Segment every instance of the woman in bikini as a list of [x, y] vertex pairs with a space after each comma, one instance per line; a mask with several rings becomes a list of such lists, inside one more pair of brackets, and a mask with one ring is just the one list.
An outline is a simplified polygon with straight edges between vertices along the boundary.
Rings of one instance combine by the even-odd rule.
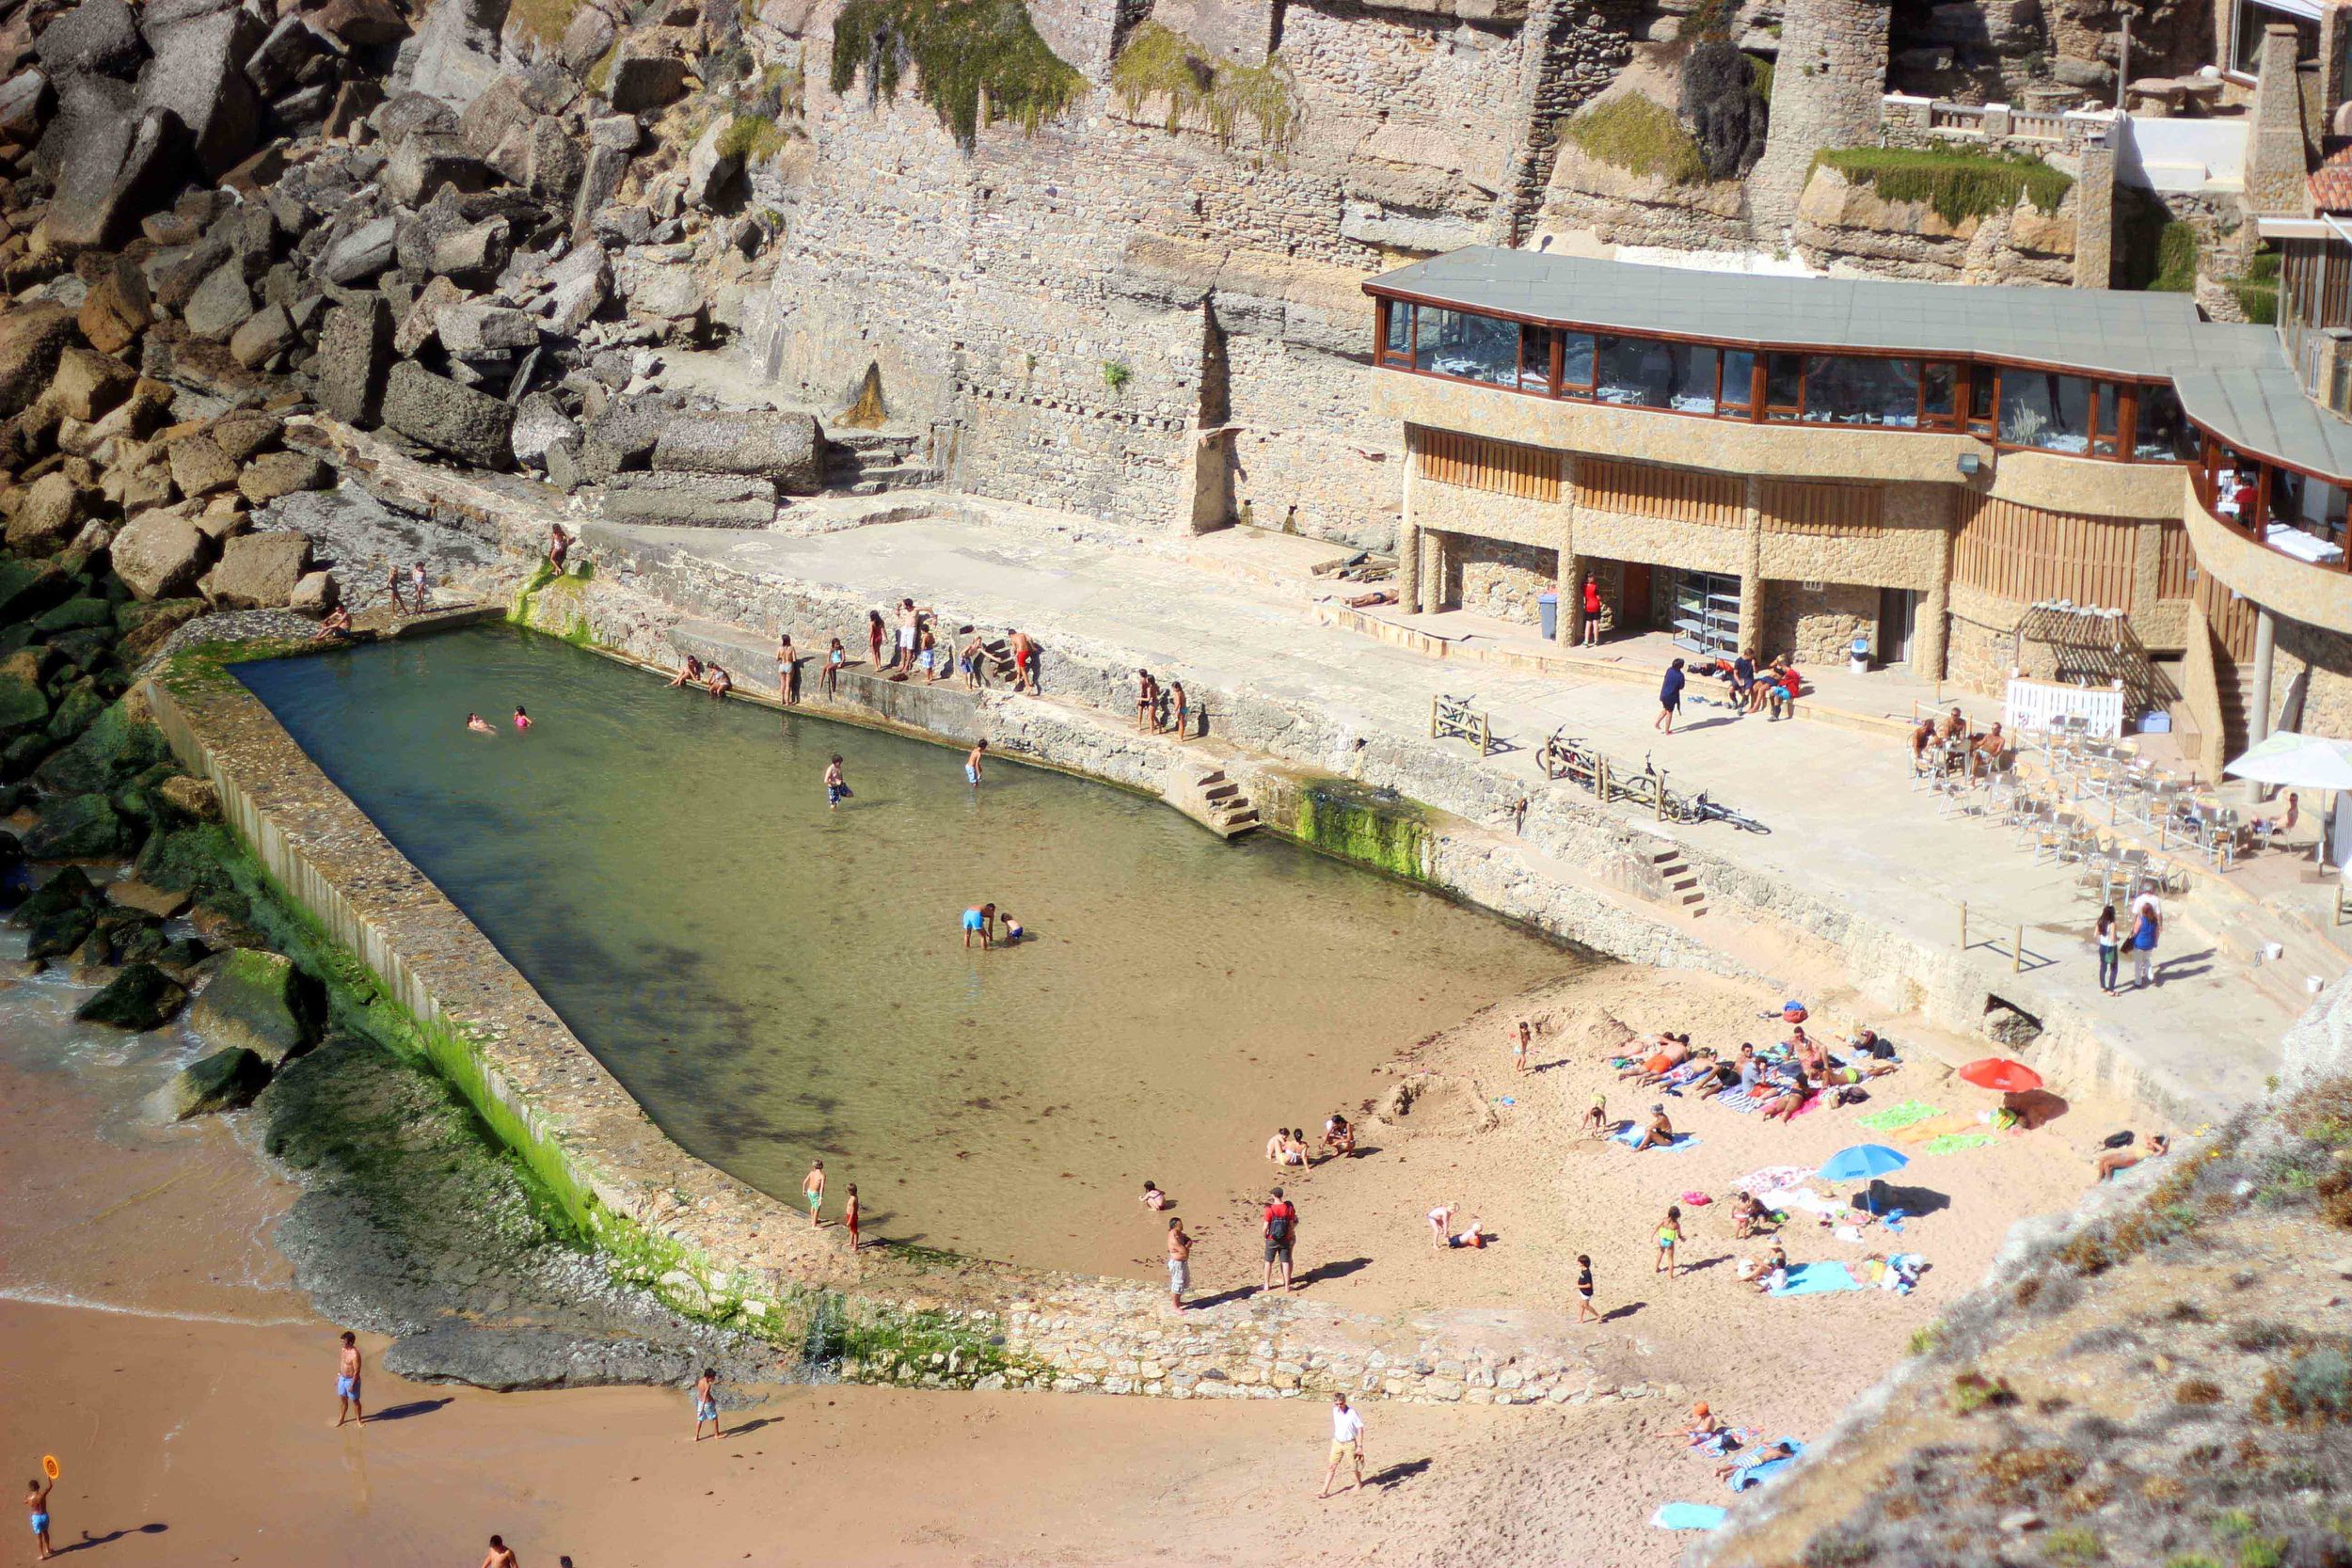
[[882, 649], [888, 632], [882, 612], [877, 610], [868, 610], [868, 624], [869, 661], [872, 668], [878, 672], [882, 668]]
[[701, 684], [704, 678], [704, 666], [696, 656], [689, 654], [678, 673], [667, 684], [674, 689]]
[[830, 701], [837, 696], [839, 673], [846, 661], [846, 651], [841, 639], [836, 636], [831, 639], [823, 672], [825, 696]]
[[1812, 1085], [1800, 1069], [1782, 1089], [1780, 1093], [1765, 1106], [1762, 1113], [1764, 1119], [1791, 1119], [1812, 1093]]

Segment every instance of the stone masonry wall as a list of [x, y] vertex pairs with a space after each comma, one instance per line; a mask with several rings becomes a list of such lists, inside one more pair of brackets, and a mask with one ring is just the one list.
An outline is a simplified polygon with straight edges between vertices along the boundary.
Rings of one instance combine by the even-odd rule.
[[1773, 78], [1767, 147], [1748, 183], [1759, 241], [1771, 244], [1792, 217], [1817, 150], [1875, 143], [1888, 61], [1889, 7], [1887, 0], [1811, 0], [1788, 8]]
[[1530, 546], [1466, 537], [1448, 550], [1449, 568], [1455, 580], [1449, 586], [1448, 599], [1463, 610], [1512, 622], [1532, 625], [1539, 623], [1538, 594], [1556, 592], [1557, 551]]
[[1765, 584], [1764, 647], [1769, 657], [1787, 654], [1800, 666], [1845, 665], [1853, 637], [1861, 636], [1876, 641], [1879, 605], [1877, 589], [1831, 582], [1815, 592], [1795, 581], [1776, 580]]

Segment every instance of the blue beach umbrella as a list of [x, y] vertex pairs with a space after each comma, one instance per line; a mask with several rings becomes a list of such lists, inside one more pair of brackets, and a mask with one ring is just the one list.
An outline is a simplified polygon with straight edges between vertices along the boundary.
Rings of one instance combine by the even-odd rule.
[[1908, 1165], [1907, 1156], [1887, 1147], [1877, 1145], [1861, 1145], [1844, 1149], [1831, 1157], [1817, 1172], [1819, 1179], [1830, 1182], [1867, 1181]]

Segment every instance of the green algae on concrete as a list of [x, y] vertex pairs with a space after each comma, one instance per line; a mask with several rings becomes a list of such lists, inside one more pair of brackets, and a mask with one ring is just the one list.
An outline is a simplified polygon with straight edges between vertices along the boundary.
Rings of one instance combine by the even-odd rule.
[[1430, 829], [1427, 809], [1408, 798], [1351, 780], [1334, 777], [1309, 783], [1299, 794], [1295, 835], [1299, 841], [1327, 853], [1418, 883], [1429, 882]]

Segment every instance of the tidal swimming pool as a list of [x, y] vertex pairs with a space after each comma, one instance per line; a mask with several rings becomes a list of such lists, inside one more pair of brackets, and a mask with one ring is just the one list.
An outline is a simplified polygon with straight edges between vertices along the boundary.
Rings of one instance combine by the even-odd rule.
[[[812, 1155], [827, 1162], [829, 1216], [856, 1181], [870, 1234], [1052, 1266], [1129, 1273], [1156, 1255], [1163, 1225], [1135, 1201], [1152, 1179], [1196, 1216], [1270, 1179], [1259, 1150], [1275, 1125], [1310, 1126], [1371, 1091], [1367, 1068], [1483, 1006], [1591, 961], [1516, 927], [1263, 834], [1227, 845], [1158, 802], [1070, 776], [992, 759], [977, 799], [963, 781], [961, 751], [681, 690], [556, 640], [509, 628], [480, 629], [234, 667], [309, 755], [476, 924], [672, 1137], [699, 1157], [773, 1195], [794, 1198]], [[1031, 940], [990, 954], [961, 946], [960, 911], [987, 900], [1021, 918]], [[837, 814], [826, 810], [821, 774], [837, 752], [855, 795]], [[494, 738], [467, 732], [469, 710], [498, 726]], [[510, 723], [519, 703], [536, 722], [522, 736]]]

